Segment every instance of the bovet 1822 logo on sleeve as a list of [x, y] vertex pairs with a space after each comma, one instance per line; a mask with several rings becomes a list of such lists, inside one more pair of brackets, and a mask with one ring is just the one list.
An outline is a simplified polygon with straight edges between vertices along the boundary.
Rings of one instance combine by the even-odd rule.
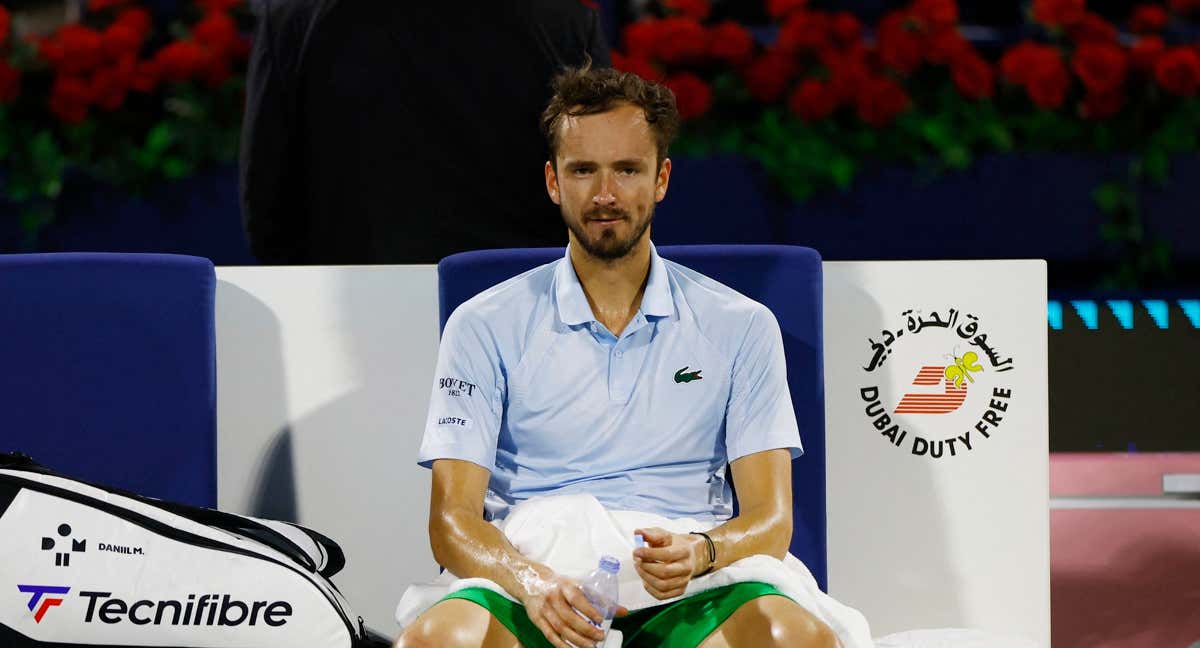
[[438, 388], [446, 393], [446, 395], [455, 397], [466, 396], [471, 397], [476, 389], [476, 385], [461, 379], [450, 377], [438, 378]]
[[937, 459], [954, 457], [977, 449], [998, 433], [1012, 403], [1013, 393], [1009, 372], [1015, 368], [1012, 357], [1003, 357], [996, 339], [990, 339], [978, 316], [972, 313], [963, 314], [957, 307], [929, 312], [911, 309], [901, 312], [902, 324], [868, 338], [870, 357], [865, 365], [858, 390], [868, 424], [877, 434], [896, 447], [906, 449], [913, 455]]

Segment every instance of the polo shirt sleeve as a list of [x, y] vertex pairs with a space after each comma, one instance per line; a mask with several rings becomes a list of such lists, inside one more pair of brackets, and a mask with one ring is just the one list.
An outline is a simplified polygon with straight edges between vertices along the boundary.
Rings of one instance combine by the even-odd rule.
[[726, 437], [727, 459], [731, 462], [741, 457], [770, 449], [785, 448], [790, 450], [792, 458], [800, 456], [803, 452], [787, 382], [786, 365], [780, 328], [776, 319], [769, 309], [760, 306], [751, 316], [749, 327], [734, 358], [731, 395], [726, 414]]
[[443, 331], [439, 348], [437, 368], [432, 385], [429, 411], [418, 459], [418, 464], [429, 469], [434, 460], [443, 458], [466, 460], [493, 471], [503, 409], [504, 380], [499, 353], [494, 337], [482, 318], [460, 308], [451, 315]]

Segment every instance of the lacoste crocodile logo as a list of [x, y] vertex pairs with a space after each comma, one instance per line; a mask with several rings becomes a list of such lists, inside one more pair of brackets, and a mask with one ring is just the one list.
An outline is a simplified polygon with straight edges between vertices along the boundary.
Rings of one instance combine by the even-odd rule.
[[676, 383], [687, 383], [696, 380], [702, 380], [701, 371], [703, 370], [698, 370], [685, 373], [689, 367], [685, 366], [674, 374], [674, 379]]

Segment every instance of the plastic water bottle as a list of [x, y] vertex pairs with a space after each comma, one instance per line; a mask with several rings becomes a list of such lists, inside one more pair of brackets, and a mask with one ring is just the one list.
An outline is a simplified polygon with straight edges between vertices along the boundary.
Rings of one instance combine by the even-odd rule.
[[619, 560], [611, 556], [601, 556], [598, 568], [589, 574], [580, 584], [582, 590], [588, 600], [604, 618], [602, 624], [591, 623], [602, 629], [607, 635], [618, 606], [618, 574], [620, 566]]

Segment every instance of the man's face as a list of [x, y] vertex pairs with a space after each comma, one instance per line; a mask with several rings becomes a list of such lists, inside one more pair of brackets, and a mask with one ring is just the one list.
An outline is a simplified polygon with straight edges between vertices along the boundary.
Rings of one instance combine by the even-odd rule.
[[598, 259], [612, 260], [624, 257], [647, 236], [655, 205], [665, 197], [671, 166], [670, 160], [664, 160], [661, 168], [657, 168], [657, 149], [653, 132], [641, 108], [628, 104], [620, 104], [606, 112], [563, 119], [560, 126], [556, 159], [557, 169], [548, 162], [545, 168], [547, 189], [552, 200], [559, 206], [572, 243]]

